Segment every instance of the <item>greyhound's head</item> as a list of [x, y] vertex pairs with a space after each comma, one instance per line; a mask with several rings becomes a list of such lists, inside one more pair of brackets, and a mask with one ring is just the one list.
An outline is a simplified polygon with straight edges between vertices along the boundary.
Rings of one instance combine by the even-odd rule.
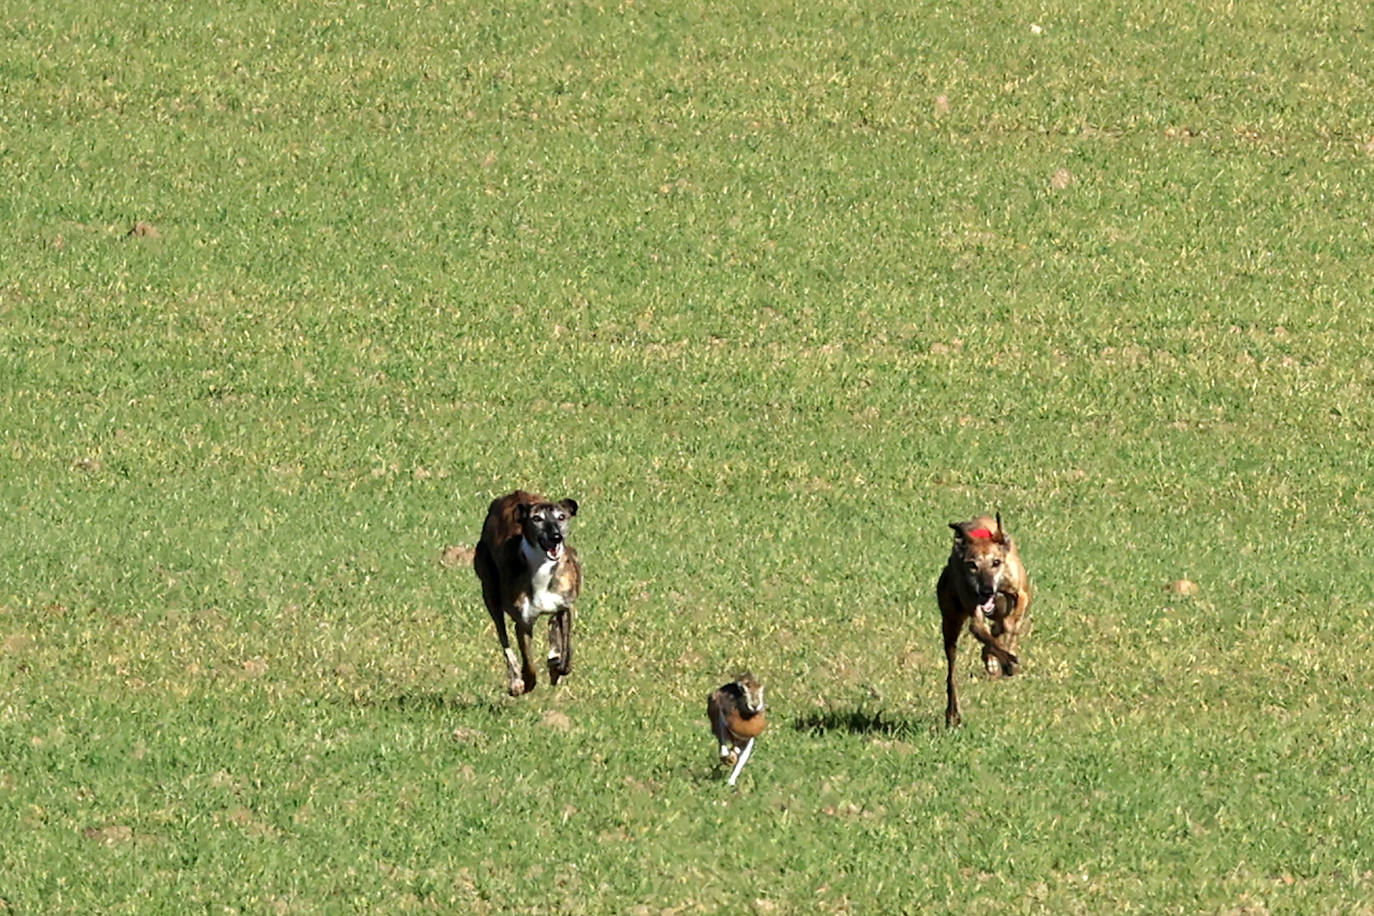
[[535, 549], [542, 552], [551, 560], [556, 561], [562, 557], [569, 528], [569, 519], [577, 513], [578, 505], [575, 500], [565, 499], [558, 502], [522, 503], [517, 506], [517, 519], [520, 523], [525, 540]]
[[991, 613], [1006, 570], [1006, 561], [1011, 549], [1011, 541], [1002, 526], [999, 514], [995, 519], [980, 518], [965, 522], [949, 524], [955, 533], [952, 561], [962, 577], [967, 593], [973, 596], [986, 615]]
[[737, 676], [734, 683], [739, 692], [738, 705], [741, 713], [747, 717], [756, 714], [764, 709], [764, 688], [750, 672], [746, 672]]

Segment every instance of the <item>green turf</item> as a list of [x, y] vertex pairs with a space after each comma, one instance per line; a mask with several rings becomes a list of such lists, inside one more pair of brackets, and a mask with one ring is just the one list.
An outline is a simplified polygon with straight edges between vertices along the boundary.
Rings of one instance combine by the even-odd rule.
[[[1373, 513], [1374, 94], [1364, 4], [816, 4], [119, 3], [0, 1], [0, 834], [0, 912], [935, 913], [1374, 913], [1370, 690], [1374, 598], [1363, 528]], [[489, 499], [518, 485], [580, 501], [573, 537], [586, 566], [572, 678], [514, 701], [473, 575], [442, 552], [474, 543]], [[966, 726], [947, 733], [934, 582], [949, 546], [948, 522], [995, 509], [1018, 539], [1035, 588], [1023, 678], [986, 682], [966, 641], [959, 668]], [[713, 767], [705, 694], [745, 665], [768, 685], [773, 722], [734, 791]]]

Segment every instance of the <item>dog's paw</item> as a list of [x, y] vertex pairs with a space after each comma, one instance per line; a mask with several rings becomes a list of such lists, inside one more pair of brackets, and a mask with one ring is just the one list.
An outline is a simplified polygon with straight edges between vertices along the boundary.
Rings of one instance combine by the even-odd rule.
[[551, 652], [548, 658], [547, 663], [549, 676], [552, 684], [557, 684], [560, 678], [565, 677], [571, 673], [571, 659]]
[[513, 678], [509, 684], [508, 691], [511, 696], [515, 697], [523, 695], [526, 691], [525, 680], [518, 678]]

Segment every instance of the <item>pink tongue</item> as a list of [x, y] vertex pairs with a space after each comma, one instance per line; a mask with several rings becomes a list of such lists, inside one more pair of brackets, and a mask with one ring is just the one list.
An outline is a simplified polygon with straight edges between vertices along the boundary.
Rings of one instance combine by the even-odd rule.
[[995, 607], [995, 595], [989, 598], [986, 602], [978, 607], [978, 610], [982, 612], [985, 616], [989, 616], [993, 614]]
[[563, 551], [563, 544], [561, 542], [553, 548], [546, 551], [547, 556], [552, 560], [556, 560], [560, 558]]

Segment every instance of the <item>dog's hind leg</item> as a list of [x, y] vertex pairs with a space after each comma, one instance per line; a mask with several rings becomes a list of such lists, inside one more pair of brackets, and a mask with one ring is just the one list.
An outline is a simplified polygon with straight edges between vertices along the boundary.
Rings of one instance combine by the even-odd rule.
[[510, 644], [504, 608], [499, 585], [499, 573], [495, 561], [485, 544], [479, 544], [475, 552], [474, 565], [481, 583], [484, 602], [493, 621], [508, 673], [508, 692], [513, 696], [518, 696], [526, 692], [526, 683], [520, 676], [518, 662]]
[[[537, 680], [536, 672], [531, 661], [533, 630], [532, 621], [527, 623], [520, 619], [516, 619], [515, 624], [517, 645], [519, 649], [521, 666], [520, 678], [523, 682], [525, 692], [529, 692], [535, 687]], [[514, 660], [514, 653], [509, 653], [508, 657], [513, 666]], [[512, 691], [516, 681], [512, 678]]]
[[946, 727], [955, 727], [961, 725], [961, 718], [955, 682], [955, 671], [958, 640], [962, 632], [963, 622], [957, 615], [945, 614], [943, 618], [943, 631], [944, 649], [947, 660], [947, 677], [946, 690], [947, 694]]
[[549, 628], [549, 643], [548, 668], [551, 684], [556, 685], [560, 679], [570, 673], [572, 665], [572, 622], [573, 612], [569, 607], [556, 612], [550, 619]]
[[511, 647], [504, 614], [492, 614], [496, 625], [497, 636], [501, 646], [508, 673], [508, 691], [511, 696], [518, 696], [524, 693], [533, 686], [533, 679], [523, 679], [520, 673], [520, 665], [515, 653]]

